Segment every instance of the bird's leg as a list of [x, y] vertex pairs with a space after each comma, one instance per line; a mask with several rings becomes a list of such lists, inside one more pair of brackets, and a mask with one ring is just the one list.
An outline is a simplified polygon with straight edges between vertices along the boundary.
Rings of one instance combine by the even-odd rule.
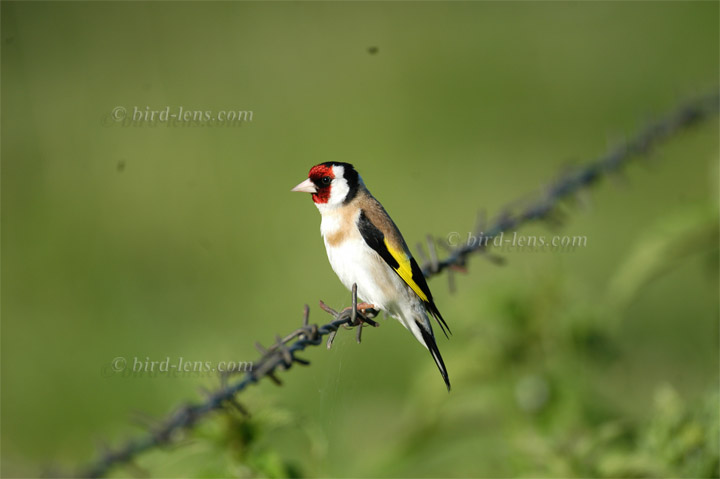
[[361, 341], [362, 330], [365, 324], [375, 327], [379, 326], [379, 324], [371, 319], [370, 318], [376, 316], [379, 311], [374, 304], [363, 302], [343, 309], [342, 313], [350, 313], [350, 321], [344, 325], [345, 330], [357, 327], [356, 340], [359, 344]]
[[[374, 305], [369, 303], [363, 302], [360, 303], [358, 303], [356, 308], [358, 312], [364, 313], [365, 315], [367, 310], [377, 310], [378, 308]], [[351, 310], [353, 306], [349, 306], [343, 310]]]
[[374, 327], [380, 326], [369, 317], [374, 317], [378, 314], [378, 310], [375, 305], [364, 302], [358, 304], [357, 284], [353, 284], [351, 289], [352, 295], [352, 306], [344, 309], [342, 313], [349, 313], [349, 322], [343, 327], [348, 328], [357, 327], [357, 342], [360, 343], [363, 323], [367, 323]]
[[[376, 316], [378, 312], [378, 308], [374, 305], [366, 302], [361, 303], [357, 304], [356, 309], [359, 314], [356, 318], [354, 323], [349, 326], [356, 326], [362, 322], [366, 322], [374, 326], [377, 324], [369, 318]], [[342, 310], [342, 312], [352, 311], [353, 307], [349, 306]]]

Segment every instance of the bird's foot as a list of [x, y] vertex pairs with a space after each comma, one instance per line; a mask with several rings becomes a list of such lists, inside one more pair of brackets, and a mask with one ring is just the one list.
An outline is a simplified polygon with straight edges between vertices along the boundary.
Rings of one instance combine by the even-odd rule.
[[361, 341], [362, 329], [366, 324], [377, 328], [379, 324], [371, 319], [375, 317], [379, 313], [379, 309], [373, 304], [363, 302], [356, 305], [356, 309], [354, 312], [352, 306], [346, 308], [340, 313], [350, 314], [350, 321], [344, 326], [346, 329], [357, 328], [356, 340], [359, 344]]
[[[366, 323], [376, 328], [379, 325], [371, 319], [375, 317], [379, 314], [379, 308], [372, 304], [364, 302], [357, 304], [356, 310], [357, 312], [353, 321], [346, 326], [351, 327], [362, 325], [362, 323]], [[341, 314], [349, 312], [352, 316], [352, 305], [342, 310]]]
[[[358, 312], [362, 313], [364, 315], [374, 317], [376, 316], [379, 308], [372, 304], [364, 302], [358, 303], [356, 308]], [[345, 308], [344, 307], [343, 311], [351, 311], [353, 306], [349, 306]]]
[[[354, 284], [352, 288], [352, 306], [344, 308], [341, 312], [337, 312], [320, 301], [320, 308], [331, 314], [337, 320], [342, 321], [336, 328], [341, 326], [346, 329], [357, 328], [356, 339], [360, 344], [363, 326], [368, 325], [375, 327], [380, 325], [372, 319], [379, 314], [380, 309], [372, 304], [364, 302], [357, 303], [357, 286]], [[327, 348], [330, 349], [337, 333], [337, 328], [328, 333]]]

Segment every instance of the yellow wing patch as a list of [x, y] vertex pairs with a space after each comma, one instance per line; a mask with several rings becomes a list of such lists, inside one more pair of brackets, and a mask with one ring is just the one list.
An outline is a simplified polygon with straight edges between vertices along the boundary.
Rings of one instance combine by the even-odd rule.
[[422, 301], [428, 302], [427, 296], [413, 278], [412, 268], [409, 257], [401, 250], [394, 249], [388, 242], [386, 238], [384, 238], [384, 244], [388, 251], [397, 262], [399, 266], [395, 270], [404, 281], [409, 285]]

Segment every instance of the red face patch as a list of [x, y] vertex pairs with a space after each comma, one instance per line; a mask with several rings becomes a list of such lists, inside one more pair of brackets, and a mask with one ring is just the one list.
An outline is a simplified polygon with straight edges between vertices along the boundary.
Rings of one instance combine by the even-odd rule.
[[324, 164], [313, 166], [309, 172], [308, 177], [315, 185], [317, 189], [317, 192], [312, 194], [312, 198], [315, 203], [327, 203], [331, 194], [331, 183], [334, 178], [332, 167]]

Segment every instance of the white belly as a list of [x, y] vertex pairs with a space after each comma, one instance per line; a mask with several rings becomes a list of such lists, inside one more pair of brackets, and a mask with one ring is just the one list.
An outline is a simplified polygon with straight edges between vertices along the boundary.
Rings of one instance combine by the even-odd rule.
[[358, 234], [358, 238], [349, 239], [337, 246], [331, 246], [326, 243], [326, 248], [330, 264], [342, 283], [350, 290], [353, 284], [357, 284], [358, 296], [364, 301], [370, 303], [391, 314], [395, 313], [397, 299], [404, 294], [406, 287], [399, 277], [382, 259], [379, 255], [366, 244]]

